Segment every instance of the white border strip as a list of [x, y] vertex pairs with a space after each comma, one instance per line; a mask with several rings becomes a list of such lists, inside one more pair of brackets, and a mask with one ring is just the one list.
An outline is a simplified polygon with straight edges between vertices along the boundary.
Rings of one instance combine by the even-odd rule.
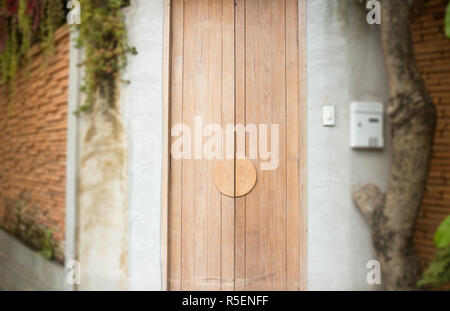
[[[71, 28], [70, 39], [70, 53], [69, 76], [68, 99], [67, 132], [66, 178], [66, 215], [65, 219], [66, 223], [65, 246], [65, 262], [67, 263], [77, 258], [76, 244], [77, 222], [78, 217], [77, 212], [78, 157], [78, 119], [74, 112], [78, 109], [80, 100], [80, 94], [81, 72], [78, 66], [81, 60], [81, 52], [75, 45], [75, 41], [78, 35], [76, 31]], [[73, 285], [65, 284], [66, 290], [73, 291], [76, 287]]]

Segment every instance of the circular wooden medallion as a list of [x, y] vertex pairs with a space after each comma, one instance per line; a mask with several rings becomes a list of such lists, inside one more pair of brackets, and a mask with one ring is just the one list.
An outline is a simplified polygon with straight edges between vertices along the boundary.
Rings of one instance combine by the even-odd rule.
[[256, 183], [257, 177], [255, 167], [251, 161], [247, 159], [236, 159], [236, 193], [234, 193], [235, 189], [235, 179], [234, 175], [235, 165], [235, 160], [221, 160], [216, 166], [213, 173], [215, 184], [219, 191], [225, 195], [231, 197], [240, 197], [246, 195], [252, 190]]

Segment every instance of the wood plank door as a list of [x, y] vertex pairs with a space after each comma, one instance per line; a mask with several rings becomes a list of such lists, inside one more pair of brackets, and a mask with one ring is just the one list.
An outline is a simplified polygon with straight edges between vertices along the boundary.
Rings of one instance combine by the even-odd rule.
[[[305, 248], [304, 179], [305, 150], [304, 145], [305, 126], [304, 104], [304, 48], [301, 34], [304, 16], [304, 0], [173, 0], [167, 3], [170, 10], [170, 32], [166, 31], [167, 79], [167, 149], [167, 202], [163, 208], [167, 215], [166, 232], [167, 253], [164, 259], [167, 266], [166, 287], [171, 290], [298, 290], [304, 287]], [[231, 161], [228, 178], [236, 192], [237, 182], [236, 163], [242, 158], [250, 159], [257, 171], [257, 182], [250, 192], [238, 198], [223, 195], [214, 182], [214, 168], [225, 161]]]

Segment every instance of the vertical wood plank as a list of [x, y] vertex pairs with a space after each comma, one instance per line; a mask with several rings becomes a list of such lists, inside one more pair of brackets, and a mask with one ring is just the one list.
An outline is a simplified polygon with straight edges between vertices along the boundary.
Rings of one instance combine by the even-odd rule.
[[[245, 20], [246, 10], [246, 0], [236, 0], [235, 13], [235, 100], [235, 123], [238, 124], [246, 125], [246, 89], [245, 85], [246, 77], [246, 24]], [[235, 260], [235, 290], [241, 291], [246, 289], [246, 205], [246, 197], [241, 197], [235, 199]]]
[[[234, 0], [222, 0], [223, 6], [223, 34], [222, 79], [223, 83], [222, 100], [222, 129], [226, 131], [226, 124], [235, 124], [235, 46], [234, 42], [235, 38], [235, 9]], [[221, 196], [221, 218], [222, 222], [221, 227], [222, 231], [221, 242], [221, 290], [225, 290], [230, 291], [235, 289], [235, 199], [225, 196]], [[225, 148], [222, 152], [223, 158], [227, 157]], [[222, 146], [225, 146], [225, 137], [222, 138]]]
[[[190, 129], [194, 129], [195, 105], [197, 98], [197, 75], [198, 59], [202, 56], [200, 43], [198, 39], [199, 26], [197, 12], [198, 0], [185, 0], [184, 13], [184, 24], [183, 83], [183, 124], [187, 125]], [[195, 260], [194, 255], [197, 251], [195, 237], [194, 235], [197, 229], [195, 226], [196, 220], [195, 210], [196, 198], [195, 161], [191, 159], [182, 159], [182, 192], [183, 196], [182, 207], [182, 289], [183, 291], [195, 290]], [[191, 156], [194, 157], [194, 151], [192, 147], [194, 133], [192, 133], [190, 142], [191, 146]]]
[[[208, 199], [207, 170], [207, 160], [203, 159], [201, 147], [203, 146], [203, 129], [199, 128], [194, 125], [191, 129], [195, 140], [201, 141], [198, 152], [196, 150], [196, 145], [194, 142], [194, 159], [190, 161], [194, 163], [194, 191], [192, 194], [194, 197], [194, 243], [192, 247], [194, 250], [194, 290], [207, 290], [208, 286], [206, 282], [207, 278], [208, 258], [208, 245], [207, 241], [208, 231], [208, 208], [207, 203]], [[192, 77], [195, 81], [195, 85], [193, 89], [195, 92], [193, 104], [194, 108], [194, 114], [193, 118], [199, 116], [203, 118], [203, 123], [202, 127], [209, 122], [208, 112], [210, 87], [209, 80], [209, 70], [210, 60], [212, 56], [209, 49], [208, 34], [211, 18], [208, 13], [208, 0], [197, 0], [197, 4], [195, 7], [196, 18], [194, 22], [197, 27], [196, 31], [192, 34], [195, 38], [195, 44], [194, 48], [197, 52], [193, 55], [194, 65], [194, 72]]]
[[[171, 158], [170, 163], [170, 181], [169, 214], [169, 237], [168, 241], [169, 253], [169, 290], [181, 290], [181, 260], [182, 240], [181, 236], [182, 216], [181, 207], [182, 209], [182, 161]], [[171, 42], [171, 85], [170, 92], [171, 96], [170, 101], [171, 110], [170, 117], [170, 126], [182, 123], [183, 119], [182, 113], [183, 109], [183, 32], [184, 11], [183, 13], [184, 0], [172, 0], [171, 3], [171, 25], [172, 29]], [[170, 147], [178, 137], [169, 137], [170, 141]]]
[[290, 31], [286, 31], [287, 79], [287, 113], [288, 159], [287, 182], [288, 186], [287, 191], [287, 241], [288, 247], [287, 260], [289, 264], [287, 267], [287, 290], [299, 290], [300, 256], [299, 229], [300, 223], [299, 189], [300, 159], [300, 123], [299, 96], [299, 70], [298, 35], [298, 13], [297, 0], [286, 0], [286, 26]]
[[[211, 124], [221, 125], [222, 118], [223, 70], [223, 0], [217, 0], [215, 1], [207, 1], [208, 9], [208, 26], [206, 30], [207, 36], [207, 66], [206, 68], [208, 76], [208, 95], [206, 107], [206, 124]], [[205, 209], [207, 220], [207, 267], [203, 289], [208, 290], [220, 290], [222, 278], [221, 272], [222, 226], [222, 206], [221, 194], [215, 186], [213, 178], [213, 172], [217, 159], [204, 159], [203, 167], [205, 178], [205, 186], [207, 198]]]
[[[273, 109], [272, 94], [272, 74], [274, 65], [272, 62], [272, 26], [271, 20], [272, 14], [272, 1], [280, 1], [276, 0], [267, 1], [265, 0], [259, 0], [259, 13], [256, 17], [259, 23], [253, 29], [255, 37], [255, 42], [258, 47], [259, 52], [254, 60], [249, 57], [249, 61], [254, 61], [256, 65], [254, 80], [258, 95], [255, 99], [255, 104], [258, 108], [258, 120], [255, 124], [270, 126], [272, 123], [272, 113]], [[253, 209], [259, 209], [259, 219], [258, 224], [259, 230], [258, 234], [259, 251], [257, 255], [258, 261], [258, 267], [256, 272], [253, 277], [255, 280], [255, 289], [264, 290], [272, 290], [273, 286], [273, 233], [274, 229], [272, 216], [273, 198], [272, 179], [273, 181], [273, 171], [265, 171], [261, 170], [261, 150], [262, 146], [259, 139], [259, 158], [258, 163], [260, 188], [258, 193], [259, 199], [259, 205], [252, 206]], [[262, 134], [260, 129], [258, 136], [260, 139]]]
[[[290, 137], [286, 135], [286, 94], [287, 90], [286, 79], [286, 15], [285, 0], [277, 0], [271, 1], [272, 7], [270, 46], [272, 53], [272, 77], [271, 81], [272, 87], [272, 94], [271, 98], [272, 106], [272, 124], [279, 124], [279, 142], [278, 146], [269, 146], [272, 153], [275, 147], [279, 149], [279, 162], [278, 166], [272, 173], [272, 183], [271, 188], [273, 201], [271, 206], [273, 219], [272, 224], [273, 229], [271, 238], [273, 246], [272, 254], [273, 276], [273, 290], [286, 290], [287, 264], [287, 245], [286, 214], [287, 210], [286, 203], [286, 190], [287, 186], [286, 171], [286, 149], [290, 142]], [[269, 135], [268, 142], [271, 139]], [[294, 32], [291, 28], [290, 31]]]
[[[260, 70], [260, 17], [260, 9], [259, 0], [246, 1], [245, 8], [245, 32], [246, 36], [245, 45], [245, 94], [246, 124], [259, 124], [259, 111], [261, 100], [261, 92], [259, 84]], [[262, 263], [265, 259], [260, 257], [262, 252], [260, 249], [262, 236], [260, 227], [261, 223], [260, 213], [263, 209], [260, 200], [260, 195], [262, 191], [264, 182], [264, 178], [259, 170], [259, 160], [253, 160], [258, 172], [258, 181], [253, 190], [246, 197], [246, 231], [245, 235], [246, 241], [245, 255], [246, 273], [245, 275], [246, 289], [251, 290], [262, 289], [262, 281], [265, 276], [261, 274], [262, 267]], [[247, 140], [247, 152], [249, 143]]]

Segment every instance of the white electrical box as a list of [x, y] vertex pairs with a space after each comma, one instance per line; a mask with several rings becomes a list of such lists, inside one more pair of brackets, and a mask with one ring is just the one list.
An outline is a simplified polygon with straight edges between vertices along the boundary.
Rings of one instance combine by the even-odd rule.
[[384, 109], [382, 103], [374, 102], [352, 102], [350, 110], [351, 112], [350, 120], [351, 124], [351, 136], [350, 140], [352, 148], [380, 149], [384, 147], [384, 135], [383, 131], [384, 127], [383, 123]]
[[333, 106], [324, 106], [322, 115], [323, 121], [322, 121], [324, 126], [328, 126], [328, 127], [337, 125], [336, 124], [335, 117], [335, 107]]

